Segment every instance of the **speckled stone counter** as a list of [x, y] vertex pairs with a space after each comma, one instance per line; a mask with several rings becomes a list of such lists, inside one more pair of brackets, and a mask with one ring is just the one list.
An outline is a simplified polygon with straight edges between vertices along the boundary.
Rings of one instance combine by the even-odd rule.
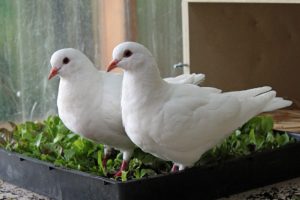
[[223, 198], [219, 200], [300, 200], [300, 178], [290, 180], [271, 185], [261, 188], [256, 189], [239, 194], [233, 195], [227, 198]]
[[[226, 198], [218, 199], [221, 200], [300, 200], [300, 178], [297, 178], [272, 185], [238, 194]], [[0, 200], [50, 200], [49, 198], [39, 195], [23, 189], [10, 184], [4, 182], [0, 180]]]
[[0, 180], [0, 200], [50, 200], [49, 198], [36, 194], [21, 188], [15, 186], [7, 183]]

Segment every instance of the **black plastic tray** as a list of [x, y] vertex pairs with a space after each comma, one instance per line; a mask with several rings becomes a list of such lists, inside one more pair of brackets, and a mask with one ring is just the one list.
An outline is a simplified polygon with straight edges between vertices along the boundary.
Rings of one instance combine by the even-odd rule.
[[136, 180], [132, 180], [125, 182], [119, 182], [77, 171], [64, 169], [45, 162], [34, 159], [18, 154], [5, 151], [0, 149], [0, 179], [54, 199], [73, 200], [79, 199], [84, 200], [96, 200], [106, 199], [110, 200], [157, 199], [169, 199], [172, 197], [184, 199], [212, 199], [221, 197], [285, 180], [300, 176], [300, 143], [295, 143], [278, 149], [257, 153], [237, 159], [227, 161], [218, 165], [197, 167], [185, 170], [181, 172]]

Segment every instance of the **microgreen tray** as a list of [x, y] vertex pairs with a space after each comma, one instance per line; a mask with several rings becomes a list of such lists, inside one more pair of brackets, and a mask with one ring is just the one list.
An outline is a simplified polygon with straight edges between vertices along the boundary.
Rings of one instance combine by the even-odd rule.
[[236, 193], [300, 176], [300, 143], [299, 142], [275, 149], [254, 153], [250, 155], [221, 162], [221, 163], [190, 168], [181, 172], [156, 176], [123, 182], [97, 176], [86, 173], [55, 166], [52, 164], [0, 149], [0, 179], [43, 195], [56, 199], [70, 200], [83, 199], [95, 200], [104, 199], [112, 200], [139, 199], [168, 199], [172, 197], [187, 199], [213, 199], [230, 195]]

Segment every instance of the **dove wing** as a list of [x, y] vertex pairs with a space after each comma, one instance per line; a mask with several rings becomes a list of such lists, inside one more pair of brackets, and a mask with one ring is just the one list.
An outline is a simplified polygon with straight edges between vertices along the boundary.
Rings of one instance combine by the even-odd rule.
[[[203, 89], [189, 85], [180, 85], [170, 90], [173, 90], [172, 94], [168, 100], [164, 102], [162, 108], [157, 110], [157, 117], [153, 119], [153, 133], [157, 133], [152, 137], [157, 143], [165, 145], [171, 148], [181, 149], [183, 152], [187, 148], [195, 148], [201, 145], [200, 139], [205, 143], [209, 142], [215, 144], [216, 139], [220, 140], [222, 134], [227, 135], [227, 132], [224, 133], [220, 130], [225, 130], [232, 129], [231, 126], [233, 126], [231, 121], [236, 118], [240, 111], [240, 104], [237, 98], [229, 95], [224, 95], [217, 93], [213, 93], [208, 90]], [[228, 124], [228, 128], [224, 128], [224, 124]], [[218, 126], [222, 123], [222, 127]]]
[[174, 77], [172, 77], [164, 78], [165, 81], [169, 83], [176, 84], [191, 84], [198, 85], [202, 83], [205, 79], [205, 75], [200, 73], [201, 74], [197, 74], [193, 73], [194, 74], [184, 74]]

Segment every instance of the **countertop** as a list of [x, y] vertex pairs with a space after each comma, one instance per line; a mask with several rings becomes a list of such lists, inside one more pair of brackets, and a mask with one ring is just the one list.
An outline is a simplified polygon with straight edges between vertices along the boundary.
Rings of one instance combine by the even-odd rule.
[[[226, 198], [222, 198], [218, 200], [300, 200], [300, 178], [295, 178], [297, 179], [293, 179], [275, 184], [238, 194]], [[50, 198], [37, 194], [7, 183], [0, 180], [0, 200], [50, 200]]]

